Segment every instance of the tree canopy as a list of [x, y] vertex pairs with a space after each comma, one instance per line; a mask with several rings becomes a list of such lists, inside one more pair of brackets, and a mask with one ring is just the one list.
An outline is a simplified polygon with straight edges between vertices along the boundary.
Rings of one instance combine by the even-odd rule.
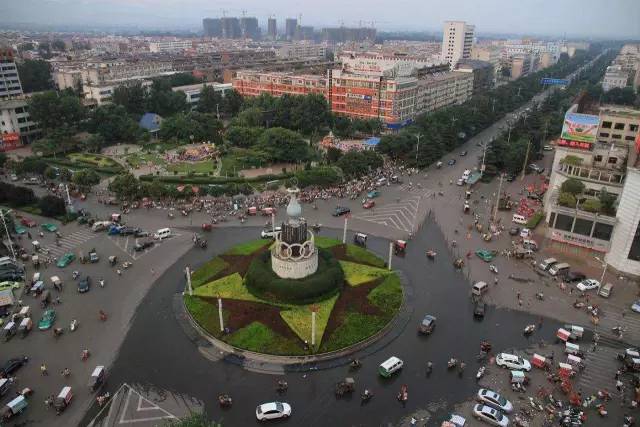
[[85, 116], [85, 111], [78, 97], [68, 92], [64, 92], [57, 93], [53, 91], [47, 91], [47, 92], [36, 94], [31, 97], [29, 101], [29, 112], [32, 119], [39, 124], [43, 131], [47, 132], [60, 127], [76, 128], [80, 122]]
[[209, 141], [217, 144], [222, 143], [221, 132], [223, 128], [223, 124], [212, 115], [193, 111], [195, 112], [179, 113], [162, 121], [160, 131], [160, 136], [165, 139], [173, 138], [185, 142], [189, 142], [193, 139], [194, 142]]
[[42, 91], [48, 90], [52, 88], [52, 84], [50, 66], [48, 62], [41, 60], [25, 60], [24, 62], [17, 65], [18, 71], [22, 85], [23, 91], [27, 93]]
[[91, 114], [87, 127], [93, 133], [100, 134], [106, 143], [110, 144], [118, 142], [136, 142], [141, 136], [143, 132], [136, 121], [133, 120], [122, 105], [110, 104], [98, 106]]
[[269, 161], [276, 162], [303, 162], [311, 159], [311, 150], [309, 146], [298, 133], [284, 128], [271, 128], [266, 130], [260, 135], [257, 146], [268, 155]]

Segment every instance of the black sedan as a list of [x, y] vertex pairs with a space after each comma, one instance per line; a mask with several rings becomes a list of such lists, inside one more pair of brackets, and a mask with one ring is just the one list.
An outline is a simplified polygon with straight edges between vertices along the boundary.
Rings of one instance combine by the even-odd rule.
[[154, 241], [152, 240], [143, 240], [143, 241], [136, 243], [134, 247], [134, 250], [138, 252], [143, 251], [143, 250], [153, 246], [154, 245]]
[[465, 156], [469, 153], [465, 150], [463, 151], [458, 155], [463, 156]]
[[78, 292], [81, 293], [85, 293], [89, 291], [90, 290], [90, 286], [91, 280], [89, 276], [86, 276], [79, 281], [78, 286]]
[[123, 236], [128, 235], [136, 235], [143, 230], [139, 229], [141, 228], [128, 227], [124, 227], [120, 229], [120, 233], [119, 234]]
[[570, 271], [565, 277], [565, 281], [572, 283], [579, 282], [580, 282], [586, 279], [586, 275], [580, 272], [578, 272]]
[[25, 364], [26, 364], [28, 360], [27, 356], [21, 356], [23, 357], [11, 358], [5, 363], [0, 370], [0, 377], [8, 377], [19, 369]]
[[456, 164], [456, 159], [451, 159], [446, 163], [450, 166], [452, 166]]
[[484, 318], [485, 313], [486, 309], [486, 304], [482, 301], [478, 301], [475, 303], [474, 310], [474, 317], [478, 319], [480, 319]]
[[335, 217], [338, 217], [350, 213], [350, 209], [348, 207], [338, 206], [337, 206], [332, 215]]

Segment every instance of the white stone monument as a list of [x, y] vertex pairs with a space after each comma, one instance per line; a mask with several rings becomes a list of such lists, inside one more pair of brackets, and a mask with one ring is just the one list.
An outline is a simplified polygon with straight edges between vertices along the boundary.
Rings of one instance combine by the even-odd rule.
[[318, 267], [318, 251], [315, 246], [313, 233], [307, 227], [306, 221], [302, 216], [302, 209], [297, 199], [298, 188], [294, 187], [288, 190], [290, 194], [290, 200], [286, 210], [288, 218], [282, 225], [281, 231], [276, 233], [275, 242], [271, 250], [272, 266], [273, 271], [281, 278], [294, 279], [300, 279], [314, 274]]

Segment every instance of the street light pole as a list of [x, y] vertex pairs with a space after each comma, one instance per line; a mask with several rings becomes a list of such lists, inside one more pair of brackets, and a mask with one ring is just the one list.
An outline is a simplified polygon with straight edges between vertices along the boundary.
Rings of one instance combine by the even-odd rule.
[[503, 182], [504, 173], [501, 173], [500, 176], [499, 186], [495, 205], [493, 215], [493, 222], [495, 222], [497, 217], [498, 212], [499, 202], [501, 191], [501, 189]]
[[531, 141], [529, 140], [527, 145], [527, 149], [525, 157], [522, 171], [521, 180], [524, 180], [525, 176], [526, 169], [530, 151], [531, 143]]
[[419, 145], [420, 139], [422, 135], [419, 133], [415, 135], [417, 139], [416, 148], [416, 165], [417, 167], [418, 157], [419, 149]]
[[[5, 214], [3, 209], [0, 209], [0, 216], [2, 220], [7, 237], [8, 242], [10, 247], [11, 254], [14, 261], [16, 260], [15, 252], [13, 247], [13, 243], [5, 220]], [[9, 213], [10, 211], [6, 212]]]
[[488, 143], [486, 140], [484, 143], [483, 150], [483, 154], [481, 168], [480, 173], [481, 171], [481, 176], [482, 178], [485, 168], [485, 163], [486, 151], [488, 144]]
[[604, 285], [603, 284], [606, 273], [608, 266], [608, 264], [597, 256], [594, 256], [595, 259], [599, 262], [600, 262], [603, 267], [603, 270], [600, 279], [600, 286]]

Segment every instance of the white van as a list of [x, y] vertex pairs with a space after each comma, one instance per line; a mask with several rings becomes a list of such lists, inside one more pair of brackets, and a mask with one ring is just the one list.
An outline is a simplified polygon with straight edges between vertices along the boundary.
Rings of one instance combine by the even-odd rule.
[[546, 271], [552, 266], [556, 264], [558, 261], [554, 258], [548, 258], [539, 263], [539, 267], [541, 270]]
[[379, 372], [381, 376], [388, 378], [394, 373], [402, 369], [403, 365], [403, 361], [397, 357], [393, 356], [382, 363], [379, 367]]
[[552, 266], [549, 270], [549, 274], [552, 276], [560, 276], [565, 274], [569, 272], [571, 266], [567, 263], [557, 263]]
[[527, 223], [528, 222], [526, 218], [523, 216], [518, 214], [514, 214], [512, 218], [512, 222], [523, 225]]
[[534, 251], [536, 251], [538, 250], [538, 246], [536, 241], [534, 240], [528, 239], [524, 239], [522, 242], [522, 244], [523, 248]]
[[481, 281], [476, 283], [472, 286], [472, 294], [477, 296], [481, 296], [489, 290], [489, 285], [485, 282]]
[[157, 230], [158, 231], [154, 234], [154, 238], [157, 240], [161, 240], [165, 238], [167, 238], [171, 236], [171, 232], [170, 228], [164, 228]]
[[97, 232], [105, 230], [111, 223], [110, 221], [95, 221], [91, 228], [93, 230], [91, 231]]
[[613, 287], [614, 286], [610, 283], [606, 283], [606, 284], [601, 286], [598, 292], [598, 295], [605, 298], [608, 298], [611, 294]]
[[462, 175], [462, 179], [465, 181], [467, 181], [471, 174], [471, 171], [468, 169], [464, 171]]

